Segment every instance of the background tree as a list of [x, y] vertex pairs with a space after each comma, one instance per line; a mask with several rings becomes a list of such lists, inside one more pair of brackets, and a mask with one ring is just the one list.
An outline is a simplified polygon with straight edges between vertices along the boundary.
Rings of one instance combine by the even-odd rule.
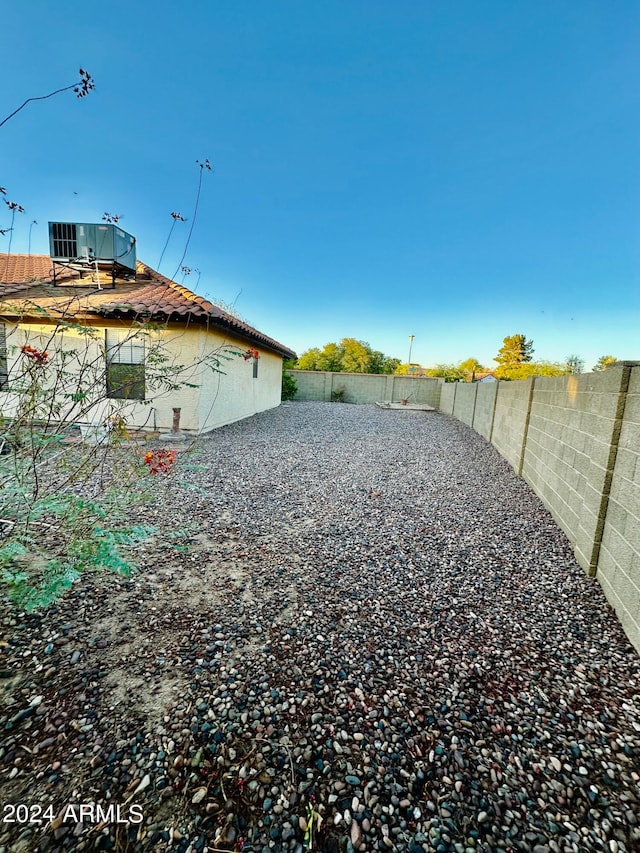
[[486, 369], [476, 358], [469, 358], [459, 363], [459, 369], [465, 374], [469, 381], [473, 381], [477, 373], [485, 370]]
[[502, 380], [517, 380], [526, 379], [533, 376], [541, 376], [552, 377], [566, 375], [567, 371], [566, 364], [557, 362], [551, 362], [542, 360], [537, 362], [524, 363], [507, 371], [502, 372], [499, 368], [495, 371], [495, 375]]
[[320, 370], [318, 365], [322, 356], [321, 350], [316, 347], [308, 350], [301, 354], [298, 359], [293, 361], [291, 365], [292, 369], [309, 370]]
[[294, 364], [295, 369], [338, 372], [342, 369], [342, 352], [336, 343], [328, 343], [322, 349], [316, 348], [312, 348], [302, 354]]
[[381, 351], [372, 351], [370, 359], [368, 372], [376, 374], [393, 374], [400, 365], [400, 361], [401, 360], [384, 355]]
[[433, 368], [427, 368], [423, 371], [425, 375], [438, 378], [443, 378], [447, 382], [451, 382], [464, 381], [465, 377], [465, 373], [459, 366], [452, 364], [438, 364]]
[[532, 340], [527, 340], [525, 335], [521, 334], [514, 334], [503, 339], [503, 345], [494, 359], [499, 365], [496, 371], [497, 378], [512, 378], [509, 374], [524, 364], [532, 361], [532, 355], [534, 351]]
[[302, 353], [295, 363], [295, 369], [337, 372], [370, 373], [393, 373], [401, 362], [397, 359], [389, 357], [379, 351], [374, 351], [368, 343], [354, 338], [344, 338], [338, 343], [332, 342], [325, 344], [322, 349], [312, 348]]
[[[403, 363], [398, 363], [392, 372], [396, 375], [406, 375], [416, 371], [416, 367], [415, 363], [409, 364], [405, 362]], [[419, 372], [423, 372], [423, 368], [419, 367]]]
[[570, 355], [566, 357], [566, 373], [576, 375], [583, 373], [584, 369], [585, 363], [583, 359], [576, 355]]
[[340, 346], [334, 342], [332, 342], [325, 345], [320, 355], [320, 359], [318, 365], [315, 369], [325, 371], [338, 372], [342, 370], [342, 362], [343, 352]]
[[610, 355], [604, 355], [599, 357], [597, 363], [593, 366], [592, 370], [597, 372], [602, 371], [613, 365], [617, 362], [617, 357]]
[[371, 361], [372, 351], [368, 344], [353, 338], [344, 338], [340, 343], [340, 347], [342, 351], [341, 371], [355, 373], [365, 373], [370, 372], [369, 369]]

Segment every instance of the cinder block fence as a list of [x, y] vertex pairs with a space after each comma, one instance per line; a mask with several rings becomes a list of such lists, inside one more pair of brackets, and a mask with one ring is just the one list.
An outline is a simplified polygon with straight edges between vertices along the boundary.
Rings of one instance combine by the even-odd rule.
[[425, 403], [438, 408], [443, 380], [431, 377], [374, 374], [344, 373], [317, 371], [289, 370], [297, 384], [296, 400], [305, 401], [331, 401], [335, 391], [344, 391], [344, 402], [366, 404], [384, 401], [398, 402], [404, 399], [414, 403]]
[[466, 423], [492, 443], [500, 453], [531, 486], [569, 538], [578, 561], [588, 574], [597, 578], [635, 648], [640, 652], [640, 362], [624, 362], [599, 373], [553, 378], [538, 377], [522, 381], [481, 384], [448, 383], [441, 388], [440, 410]]
[[487, 383], [448, 383], [429, 377], [391, 376], [290, 370], [298, 385], [297, 400], [331, 400], [335, 390], [343, 389], [346, 402], [369, 403], [386, 400], [426, 403], [458, 419], [487, 439], [536, 492], [571, 541], [577, 561], [589, 575], [597, 578], [635, 648], [640, 652], [640, 362], [624, 362], [599, 373], [554, 378], [538, 377], [522, 381]]

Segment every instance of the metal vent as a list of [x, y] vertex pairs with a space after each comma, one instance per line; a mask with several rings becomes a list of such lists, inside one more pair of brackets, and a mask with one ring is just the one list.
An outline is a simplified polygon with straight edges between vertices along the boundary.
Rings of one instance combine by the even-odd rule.
[[135, 275], [136, 265], [136, 239], [111, 223], [77, 223], [49, 222], [50, 254], [54, 263], [108, 266], [113, 269], [124, 270]]
[[52, 223], [52, 257], [76, 258], [78, 256], [77, 241], [77, 233], [76, 224], [72, 223]]

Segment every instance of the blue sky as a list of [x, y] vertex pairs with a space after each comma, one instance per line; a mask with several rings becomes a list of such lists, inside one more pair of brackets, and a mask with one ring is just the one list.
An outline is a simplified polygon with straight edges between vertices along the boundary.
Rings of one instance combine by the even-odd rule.
[[[26, 211], [17, 218], [11, 251], [27, 252], [29, 224], [33, 221], [31, 251], [48, 252], [47, 221], [99, 221], [105, 211], [122, 215], [121, 226], [137, 237], [139, 258], [156, 267], [176, 210], [191, 220], [199, 173], [196, 160], [210, 159], [215, 172], [204, 174], [200, 209], [185, 264], [195, 270], [183, 283], [202, 294], [234, 304], [242, 318], [299, 352], [347, 336], [365, 340], [386, 354], [407, 360], [410, 334], [415, 335], [412, 360], [428, 365], [474, 357], [491, 366], [505, 335], [523, 333], [534, 340], [535, 358], [561, 360], [575, 352], [591, 366], [601, 354], [640, 359], [640, 5], [630, 0], [574, 0], [422, 2], [365, 0], [203, 0], [56, 4], [35, 0], [25, 4], [4, 4], [0, 121], [24, 100], [75, 81], [80, 65], [92, 74], [97, 89], [82, 101], [67, 93], [29, 105], [0, 129], [0, 184]], [[185, 244], [190, 222], [177, 223], [160, 271], [172, 276]], [[7, 236], [0, 238], [0, 251], [8, 251]]]

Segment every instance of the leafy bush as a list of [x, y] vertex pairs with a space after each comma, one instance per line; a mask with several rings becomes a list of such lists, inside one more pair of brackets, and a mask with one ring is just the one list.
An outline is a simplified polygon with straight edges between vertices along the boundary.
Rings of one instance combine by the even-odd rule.
[[[118, 347], [144, 345], [144, 382], [147, 392], [141, 401], [110, 394], [108, 376], [110, 350], [105, 348], [104, 331], [46, 315], [37, 330], [17, 314], [7, 334], [7, 371], [0, 398], [0, 589], [18, 606], [29, 611], [51, 603], [86, 570], [101, 568], [127, 574], [134, 568], [125, 553], [128, 548], [153, 532], [153, 528], [127, 524], [131, 505], [146, 500], [151, 474], [169, 474], [175, 461], [172, 451], [156, 450], [143, 455], [138, 444], [130, 439], [127, 427], [135, 406], [148, 405], [163, 395], [195, 384], [189, 381], [196, 363], [180, 366], [168, 352], [160, 325], [137, 323], [129, 329]], [[197, 361], [220, 373], [222, 361], [242, 354], [231, 349], [218, 348]], [[36, 306], [29, 306], [30, 313], [47, 314]], [[85, 431], [85, 441], [77, 437], [78, 426]]]
[[293, 376], [285, 370], [283, 370], [282, 379], [282, 388], [281, 399], [285, 401], [294, 399], [297, 392], [297, 384]]

